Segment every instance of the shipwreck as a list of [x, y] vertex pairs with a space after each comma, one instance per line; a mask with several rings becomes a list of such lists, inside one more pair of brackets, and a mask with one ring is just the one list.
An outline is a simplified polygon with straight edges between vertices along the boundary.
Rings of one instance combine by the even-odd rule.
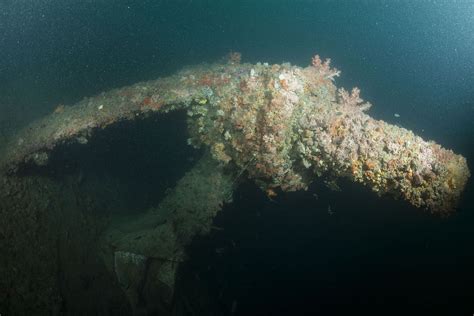
[[[185, 248], [196, 235], [209, 233], [213, 219], [224, 204], [232, 201], [232, 194], [241, 179], [251, 179], [270, 197], [281, 191], [305, 190], [315, 179], [324, 178], [331, 182], [344, 178], [369, 188], [376, 194], [392, 197], [434, 214], [449, 215], [455, 211], [470, 174], [465, 158], [431, 141], [425, 140], [406, 129], [373, 118], [366, 113], [371, 104], [362, 100], [359, 89], [346, 90], [335, 85], [334, 80], [341, 73], [316, 55], [309, 66], [304, 68], [288, 64], [241, 63], [239, 54], [233, 53], [227, 62], [186, 68], [171, 76], [109, 91], [60, 108], [17, 133], [2, 151], [0, 158], [0, 236], [2, 250], [0, 288], [7, 289], [3, 304], [14, 310], [35, 306], [35, 312], [57, 306], [58, 310], [75, 285], [57, 281], [69, 271], [71, 257], [90, 258], [73, 236], [89, 236], [90, 240], [99, 240], [96, 254], [102, 261], [103, 272], [90, 270], [84, 273], [100, 275], [107, 270], [112, 277], [102, 282], [126, 298], [130, 309], [138, 314], [144, 289], [153, 288], [159, 297], [158, 310], [172, 311], [176, 271], [186, 257]], [[130, 221], [100, 226], [90, 223], [90, 217], [81, 214], [85, 193], [81, 191], [82, 173], [77, 169], [68, 181], [47, 172], [67, 160], [81, 159], [75, 153], [84, 151], [107, 131], [129, 122], [150, 124], [150, 118], [164, 118], [179, 112], [187, 127], [185, 142], [203, 153], [158, 203]], [[33, 258], [18, 264], [18, 255], [28, 253]], [[99, 203], [90, 198], [88, 208], [99, 209]], [[71, 199], [80, 202], [67, 212]], [[100, 231], [89, 232], [89, 227], [103, 227]], [[31, 277], [36, 271], [41, 271], [41, 277]]]

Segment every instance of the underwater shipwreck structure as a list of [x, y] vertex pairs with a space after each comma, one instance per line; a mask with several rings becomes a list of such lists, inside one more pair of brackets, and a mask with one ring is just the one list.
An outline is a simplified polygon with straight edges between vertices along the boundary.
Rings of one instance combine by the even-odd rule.
[[[431, 141], [427, 141], [408, 130], [370, 117], [366, 112], [372, 105], [363, 101], [357, 88], [348, 91], [336, 87], [333, 80], [341, 73], [315, 55], [310, 66], [303, 68], [287, 64], [240, 64], [240, 55], [234, 52], [226, 63], [186, 68], [172, 76], [113, 90], [81, 101], [75, 105], [58, 107], [52, 114], [35, 122], [15, 135], [4, 149], [0, 159], [0, 239], [2, 254], [0, 288], [6, 289], [1, 304], [14, 309], [24, 305], [47, 309], [56, 306], [58, 312], [66, 300], [73, 305], [67, 296], [79, 295], [70, 280], [74, 280], [71, 260], [94, 261], [82, 245], [93, 240], [99, 240], [95, 253], [111, 277], [108, 281], [99, 270], [90, 269], [81, 273], [101, 279], [116, 297], [125, 296], [132, 312], [138, 312], [146, 293], [154, 293], [161, 298], [155, 309], [172, 313], [176, 270], [186, 257], [185, 248], [196, 235], [208, 233], [212, 228], [212, 220], [225, 203], [231, 201], [233, 191], [241, 178], [250, 178], [271, 197], [278, 191], [305, 190], [317, 177], [335, 181], [342, 177], [368, 187], [377, 194], [390, 196], [433, 213], [445, 215], [454, 212], [470, 173], [465, 158]], [[72, 181], [65, 185], [55, 177], [47, 176], [44, 171], [61, 161], [55, 158], [70, 147], [87, 149], [91, 141], [106, 130], [130, 120], [138, 124], [148, 118], [170, 115], [175, 111], [185, 112], [189, 136], [186, 143], [197, 148], [204, 148], [204, 154], [159, 203], [136, 218], [120, 225], [100, 225], [81, 213], [80, 207], [67, 211], [70, 199], [78, 199], [80, 187]], [[82, 241], [73, 241], [71, 226]], [[20, 265], [17, 260], [20, 254], [29, 256]]]

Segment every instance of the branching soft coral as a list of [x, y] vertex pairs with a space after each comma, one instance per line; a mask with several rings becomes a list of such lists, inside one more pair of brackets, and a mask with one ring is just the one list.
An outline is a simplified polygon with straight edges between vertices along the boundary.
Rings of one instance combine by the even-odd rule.
[[346, 106], [359, 108], [361, 111], [365, 111], [369, 109], [372, 105], [368, 102], [364, 102], [364, 100], [360, 98], [360, 89], [356, 87], [354, 87], [350, 93], [343, 88], [339, 88], [338, 91], [338, 98], [339, 104]]
[[338, 69], [330, 67], [331, 59], [327, 58], [323, 63], [319, 55], [315, 55], [312, 59], [312, 66], [322, 75], [326, 78], [332, 80], [336, 77], [340, 76], [340, 72]]

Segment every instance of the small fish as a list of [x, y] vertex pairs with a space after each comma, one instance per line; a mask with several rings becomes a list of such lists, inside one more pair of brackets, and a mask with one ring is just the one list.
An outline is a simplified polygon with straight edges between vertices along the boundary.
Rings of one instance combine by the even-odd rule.
[[330, 205], [328, 203], [328, 206], [327, 211], [330, 216], [332, 216], [335, 212], [332, 210]]
[[216, 254], [224, 254], [226, 251], [226, 247], [219, 247], [221, 248], [216, 248], [215, 250]]
[[268, 198], [273, 201], [273, 198], [277, 196], [277, 193], [271, 188], [267, 188], [265, 192]]
[[237, 301], [238, 300], [234, 299], [231, 306], [231, 310], [230, 311], [231, 315], [234, 315], [236, 313], [237, 307]]
[[396, 113], [394, 113], [394, 117], [399, 118], [400, 116], [400, 114]]

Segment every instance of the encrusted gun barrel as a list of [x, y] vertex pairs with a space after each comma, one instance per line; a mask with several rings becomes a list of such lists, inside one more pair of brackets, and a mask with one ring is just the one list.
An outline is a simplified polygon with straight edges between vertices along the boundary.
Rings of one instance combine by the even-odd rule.
[[25, 164], [45, 165], [49, 163], [49, 155], [61, 144], [75, 143], [86, 144], [95, 133], [124, 120], [136, 120], [149, 115], [160, 115], [176, 110], [185, 110], [188, 114], [188, 124], [191, 136], [187, 142], [193, 146], [207, 145], [216, 160], [237, 166], [239, 176], [244, 172], [270, 194], [278, 187], [286, 191], [305, 189], [317, 176], [331, 180], [344, 177], [364, 184], [379, 194], [387, 194], [404, 199], [415, 206], [442, 213], [454, 210], [470, 175], [465, 158], [432, 142], [428, 142], [405, 129], [375, 120], [364, 113], [371, 105], [361, 99], [357, 87], [350, 92], [336, 88], [333, 81], [341, 72], [330, 67], [330, 60], [323, 61], [315, 55], [311, 66], [304, 68], [289, 65], [240, 64], [240, 55], [234, 53], [227, 64], [203, 65], [185, 69], [175, 75], [114, 90], [86, 99], [71, 107], [58, 107], [54, 113], [32, 124], [16, 135], [0, 155], [0, 173], [15, 173]]
[[364, 184], [379, 194], [390, 194], [404, 199], [416, 207], [424, 207], [433, 212], [449, 212], [454, 210], [467, 180], [470, 175], [465, 158], [432, 142], [425, 141], [408, 130], [376, 120], [363, 112], [371, 106], [359, 98], [359, 91], [356, 87], [350, 93], [342, 89], [337, 90], [332, 80], [340, 74], [338, 70], [330, 68], [330, 60], [323, 61], [315, 55], [312, 65], [304, 69], [287, 64], [279, 65], [242, 65], [234, 71], [225, 71], [235, 80], [229, 80], [225, 88], [215, 89], [209, 100], [209, 105], [198, 102], [194, 103], [189, 111], [189, 125], [193, 135], [189, 142], [198, 145], [202, 143], [210, 146], [214, 157], [225, 163], [233, 161], [259, 183], [261, 187], [269, 192], [278, 187], [286, 191], [304, 189], [317, 177], [323, 176], [332, 180], [338, 177], [345, 177]]

